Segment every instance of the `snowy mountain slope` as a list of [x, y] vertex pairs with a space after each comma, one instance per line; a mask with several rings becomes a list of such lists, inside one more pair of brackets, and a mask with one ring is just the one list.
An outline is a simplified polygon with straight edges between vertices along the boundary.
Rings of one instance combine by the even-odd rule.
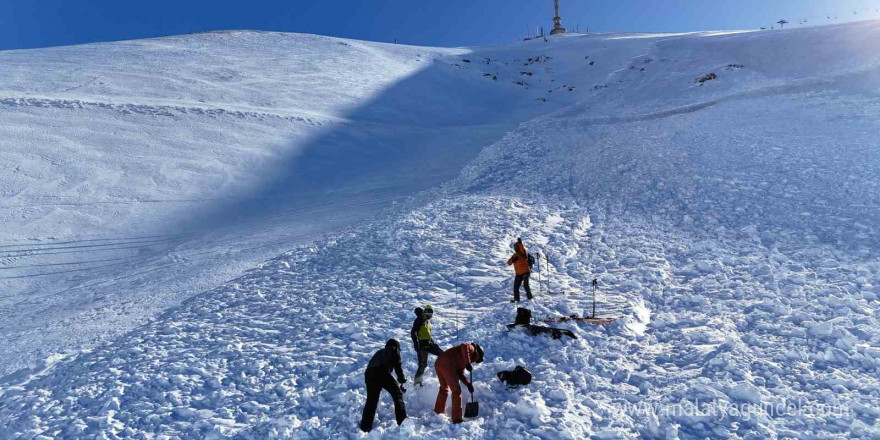
[[[246, 438], [878, 438], [880, 352], [877, 243], [872, 221], [877, 179], [877, 57], [867, 43], [879, 33], [880, 23], [866, 23], [778, 32], [727, 34], [569, 36], [483, 49], [489, 64], [445, 60], [464, 81], [479, 80], [533, 103], [550, 104], [548, 113], [523, 123], [472, 159], [455, 180], [404, 202], [382, 216], [284, 254], [124, 335], [79, 356], [52, 357], [40, 368], [6, 377], [0, 400], [0, 435], [13, 438], [91, 438], [95, 437]], [[375, 432], [366, 437], [355, 429], [364, 397], [362, 370], [370, 354], [390, 336], [406, 341], [413, 307], [429, 302], [437, 308], [435, 332], [443, 346], [476, 339], [486, 348], [487, 362], [474, 370], [482, 417], [457, 427], [431, 412], [437, 381], [406, 395], [411, 420], [396, 428], [384, 399]], [[607, 328], [565, 323], [580, 339], [555, 341], [502, 330], [515, 316], [509, 297], [508, 244], [517, 236], [549, 255], [553, 287], [582, 292], [594, 276], [601, 280], [600, 315], [624, 317]], [[590, 305], [585, 295], [542, 295], [530, 305], [538, 318], [583, 312]], [[521, 390], [506, 390], [493, 378], [496, 371], [526, 364], [535, 374], [535, 383]], [[256, 192], [270, 195], [297, 179], [284, 176]], [[407, 376], [415, 370], [415, 354], [404, 344]], [[518, 74], [527, 85], [504, 83], [502, 75]], [[700, 85], [694, 80], [710, 72], [717, 77]], [[387, 108], [404, 101], [392, 91]]]
[[[0, 326], [7, 343], [0, 348], [0, 371], [10, 373], [60, 352], [74, 352], [130, 329], [189, 296], [207, 290], [294, 245], [365, 219], [400, 199], [453, 178], [467, 161], [520, 122], [547, 110], [574, 102], [571, 96], [535, 103], [544, 92], [512, 84], [521, 77], [519, 65], [491, 62], [485, 69], [476, 66], [479, 59], [517, 52], [517, 48], [437, 49], [361, 42], [316, 36], [253, 32], [216, 32], [148, 40], [0, 53], [0, 93], [3, 171], [0, 175], [4, 237], [0, 245], [0, 314], [11, 317]], [[486, 69], [501, 78], [494, 81], [483, 76]], [[596, 70], [597, 79], [609, 70]]]
[[[567, 192], [588, 200], [655, 215], [671, 216], [676, 223], [685, 220], [712, 229], [757, 227], [760, 233], [770, 229], [769, 242], [793, 234], [801, 241], [838, 244], [849, 251], [876, 248], [877, 184], [877, 121], [880, 56], [872, 47], [878, 32], [875, 21], [846, 26], [814, 28], [788, 33], [752, 33], [716, 36], [684, 36], [658, 42], [650, 51], [610, 77], [608, 83], [591, 99], [555, 114], [528, 122], [514, 139], [498, 143], [472, 164], [475, 186], [484, 190], [483, 182], [499, 182], [511, 165], [528, 171], [513, 177], [538, 192]], [[553, 181], [560, 162], [569, 162], [571, 173], [566, 182]], [[701, 84], [693, 79], [715, 72], [718, 78]], [[495, 158], [502, 151], [510, 160], [502, 165]], [[791, 58], [779, 57], [779, 47], [786, 48]]]
[[211, 107], [250, 109], [265, 109], [266, 113], [304, 114], [331, 118], [342, 114], [389, 85], [418, 70], [435, 57], [465, 51], [397, 46], [307, 35], [263, 32], [232, 31], [204, 33], [162, 38], [21, 51], [7, 51], [3, 53], [4, 94], [10, 96], [47, 96], [94, 101], [125, 103], [164, 103], [176, 107]]
[[[304, 36], [234, 32], [31, 51], [3, 51], [3, 164], [3, 273], [3, 314], [16, 317], [4, 324], [3, 369], [6, 373], [57, 352], [89, 347], [93, 342], [127, 329], [193, 293], [204, 290], [276, 252], [270, 248], [367, 216], [369, 209], [352, 208], [345, 216], [322, 214], [317, 203], [301, 207], [306, 214], [288, 223], [289, 229], [224, 233], [196, 227], [183, 228], [176, 224], [196, 210], [245, 192], [276, 171], [279, 163], [320, 133], [323, 126], [343, 121], [346, 110], [420, 68], [419, 61], [405, 47], [379, 58], [381, 51], [366, 44], [358, 51], [341, 40]], [[309, 76], [309, 82], [284, 82], [293, 76]], [[424, 50], [431, 56], [441, 56], [447, 52]], [[328, 82], [345, 90], [325, 90]], [[348, 47], [348, 55], [323, 56], [339, 52]]]

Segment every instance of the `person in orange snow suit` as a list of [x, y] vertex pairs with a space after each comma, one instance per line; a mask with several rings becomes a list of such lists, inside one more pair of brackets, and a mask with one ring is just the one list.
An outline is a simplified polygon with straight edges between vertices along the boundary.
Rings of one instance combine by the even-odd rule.
[[446, 403], [449, 390], [452, 389], [452, 406], [451, 410], [453, 423], [459, 423], [463, 422], [462, 405], [462, 391], [459, 382], [462, 382], [472, 395], [474, 391], [473, 384], [464, 376], [464, 370], [473, 371], [473, 362], [482, 363], [484, 355], [481, 347], [475, 343], [465, 343], [452, 348], [439, 355], [435, 363], [435, 369], [440, 385], [434, 409], [435, 413], [444, 414], [446, 410]]
[[527, 299], [531, 300], [533, 297], [530, 289], [529, 280], [531, 269], [529, 263], [529, 256], [523, 243], [520, 237], [513, 245], [514, 254], [507, 262], [508, 266], [513, 265], [515, 273], [514, 285], [513, 289], [514, 293], [514, 299], [510, 302], [520, 302], [520, 288], [521, 284], [525, 288]]

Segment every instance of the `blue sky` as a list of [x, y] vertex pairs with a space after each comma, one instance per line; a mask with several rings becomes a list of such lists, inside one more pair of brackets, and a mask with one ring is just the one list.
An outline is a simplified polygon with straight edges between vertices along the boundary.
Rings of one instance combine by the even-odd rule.
[[[254, 29], [313, 33], [377, 41], [440, 46], [480, 45], [514, 41], [541, 24], [549, 31], [552, 15], [552, 0], [205, 0], [0, 0], [0, 49], [30, 48], [159, 36], [220, 29]], [[745, 29], [769, 26], [782, 17], [795, 26], [806, 17], [809, 25], [880, 17], [880, 0], [561, 0], [564, 25], [570, 29], [598, 31], [680, 31], [718, 29]]]

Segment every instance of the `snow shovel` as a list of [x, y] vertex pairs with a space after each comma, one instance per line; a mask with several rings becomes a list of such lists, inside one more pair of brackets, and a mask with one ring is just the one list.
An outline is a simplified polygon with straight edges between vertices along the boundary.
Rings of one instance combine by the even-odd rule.
[[[479, 412], [479, 402], [474, 402], [474, 397], [472, 392], [471, 395], [471, 401], [466, 403], [465, 411], [464, 416], [466, 418], [474, 418], [478, 416]], [[471, 370], [470, 375], [471, 384], [473, 385], [472, 372]]]

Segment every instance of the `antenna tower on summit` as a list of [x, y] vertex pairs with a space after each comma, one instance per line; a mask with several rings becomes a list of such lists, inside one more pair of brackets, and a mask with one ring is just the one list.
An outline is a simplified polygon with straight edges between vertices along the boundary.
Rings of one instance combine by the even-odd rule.
[[562, 27], [561, 23], [562, 21], [559, 15], [559, 0], [554, 0], [555, 12], [555, 16], [553, 20], [554, 26], [550, 33], [552, 35], [559, 34], [563, 34], [567, 32], [565, 28]]

